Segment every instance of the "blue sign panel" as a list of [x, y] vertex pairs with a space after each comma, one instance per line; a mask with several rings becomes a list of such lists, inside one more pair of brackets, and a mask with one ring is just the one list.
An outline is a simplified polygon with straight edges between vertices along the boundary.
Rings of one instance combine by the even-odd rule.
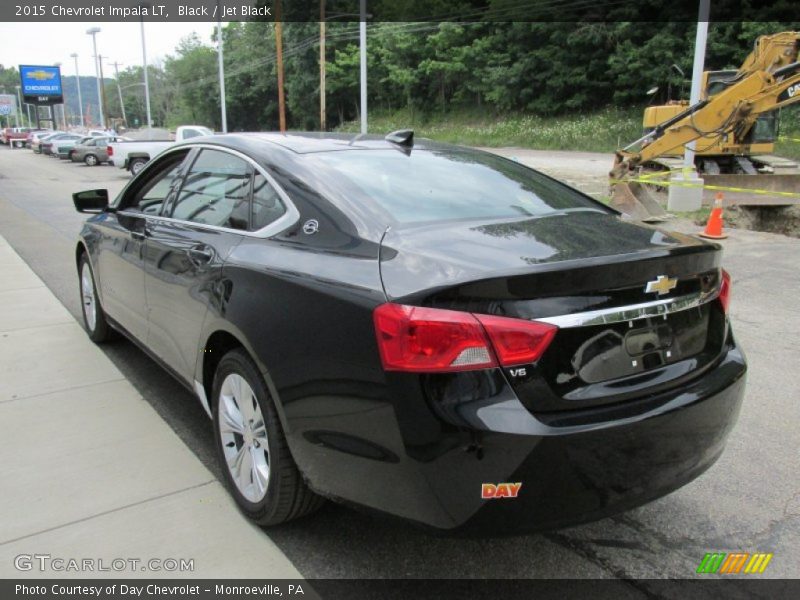
[[60, 68], [56, 66], [42, 66], [20, 65], [20, 74], [22, 91], [25, 102], [33, 104], [57, 104], [63, 102], [63, 95]]

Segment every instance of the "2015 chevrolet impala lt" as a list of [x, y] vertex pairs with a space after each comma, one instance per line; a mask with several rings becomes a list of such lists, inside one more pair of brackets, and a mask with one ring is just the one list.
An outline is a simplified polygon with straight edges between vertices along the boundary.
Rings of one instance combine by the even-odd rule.
[[96, 213], [84, 225], [75, 254], [86, 329], [96, 343], [123, 332], [194, 392], [213, 420], [217, 450], [226, 483], [243, 512], [262, 525], [277, 524], [313, 511], [328, 497], [443, 530], [536, 530], [600, 518], [651, 501], [695, 479], [719, 458], [742, 403], [746, 366], [726, 315], [731, 285], [716, 244], [628, 221], [603, 204], [518, 163], [476, 150], [414, 140], [411, 131], [400, 131], [383, 138], [318, 135], [239, 134], [211, 137], [173, 147], [149, 163], [111, 203], [105, 190], [82, 191], [73, 197], [77, 210]]

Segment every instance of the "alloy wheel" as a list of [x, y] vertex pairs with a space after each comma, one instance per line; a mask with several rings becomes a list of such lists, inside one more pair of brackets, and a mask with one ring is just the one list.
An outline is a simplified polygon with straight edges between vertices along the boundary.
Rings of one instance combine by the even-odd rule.
[[221, 387], [217, 406], [219, 422], [219, 433], [226, 463], [232, 479], [240, 492], [248, 501], [255, 503], [260, 502], [266, 494], [270, 475], [270, 462], [267, 431], [263, 415], [255, 394], [246, 379], [239, 374], [231, 373], [224, 380]]
[[81, 271], [81, 291], [83, 310], [88, 328], [92, 331], [96, 329], [97, 315], [97, 307], [91, 270], [87, 262], [83, 264]]

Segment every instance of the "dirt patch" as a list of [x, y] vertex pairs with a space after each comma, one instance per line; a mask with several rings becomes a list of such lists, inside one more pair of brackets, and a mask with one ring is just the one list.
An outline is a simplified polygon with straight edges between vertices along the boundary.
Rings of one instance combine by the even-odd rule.
[[[726, 227], [745, 229], [780, 234], [800, 239], [800, 206], [776, 207], [747, 207], [733, 206], [725, 208], [723, 216], [724, 223]], [[702, 226], [706, 225], [709, 209], [698, 212], [694, 219], [695, 224]]]

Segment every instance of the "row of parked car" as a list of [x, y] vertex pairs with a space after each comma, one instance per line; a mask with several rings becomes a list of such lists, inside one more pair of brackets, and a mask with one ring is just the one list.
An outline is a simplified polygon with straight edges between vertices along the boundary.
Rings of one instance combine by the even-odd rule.
[[[130, 139], [120, 136], [111, 135], [107, 132], [99, 130], [91, 130], [85, 133], [30, 129], [24, 141], [24, 146], [30, 148], [35, 154], [41, 154], [75, 162], [82, 162], [89, 166], [93, 166], [109, 162], [108, 145], [113, 142], [124, 141]], [[20, 143], [10, 142], [13, 147], [20, 147]]]
[[33, 129], [29, 127], [7, 127], [0, 130], [0, 142], [1, 144], [19, 148], [24, 147], [27, 136]]
[[214, 131], [201, 125], [179, 126], [173, 133], [167, 130], [151, 129], [131, 132], [137, 139], [116, 135], [110, 135], [108, 131], [92, 130], [83, 133], [24, 128], [10, 128], [0, 131], [0, 141], [14, 147], [29, 147], [36, 153], [53, 156], [93, 166], [105, 163], [113, 164], [136, 175], [150, 159], [174, 144], [193, 138], [214, 135]]

